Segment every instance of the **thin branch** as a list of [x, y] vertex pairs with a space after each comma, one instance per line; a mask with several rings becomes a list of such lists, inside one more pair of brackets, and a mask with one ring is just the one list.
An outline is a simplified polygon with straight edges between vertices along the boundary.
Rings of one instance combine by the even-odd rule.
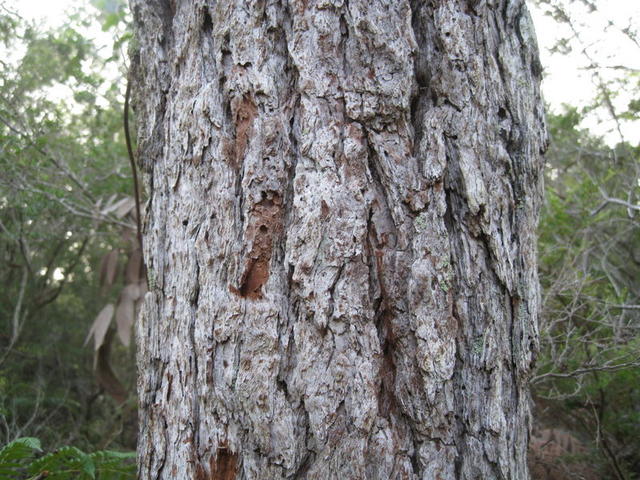
[[633, 367], [637, 367], [640, 366], [640, 359], [636, 359], [636, 360], [629, 362], [613, 365], [603, 365], [577, 369], [571, 372], [565, 373], [558, 373], [550, 372], [536, 376], [531, 379], [531, 383], [537, 383], [546, 378], [572, 378], [584, 375], [585, 374], [594, 372], [611, 371], [615, 371]]
[[[17, 341], [21, 330], [21, 327], [26, 317], [26, 312], [21, 315], [22, 306], [28, 278], [29, 274], [28, 268], [24, 265], [17, 300], [12, 319], [12, 332], [10, 341], [0, 361], [0, 366], [3, 365], [10, 352], [11, 352]], [[22, 323], [20, 318], [22, 315]]]
[[611, 203], [612, 204], [623, 206], [629, 210], [636, 211], [640, 211], [640, 205], [633, 204], [621, 199], [609, 197], [603, 195], [605, 198], [601, 204], [589, 213], [592, 216], [594, 216]]

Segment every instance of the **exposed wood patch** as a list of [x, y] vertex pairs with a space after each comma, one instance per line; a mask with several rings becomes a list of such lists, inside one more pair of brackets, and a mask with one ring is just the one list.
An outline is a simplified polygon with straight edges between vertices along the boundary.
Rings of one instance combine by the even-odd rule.
[[325, 201], [324, 199], [322, 200], [321, 201], [321, 217], [323, 220], [327, 219], [330, 213], [330, 209], [328, 205]]
[[257, 108], [253, 100], [247, 94], [241, 98], [236, 98], [231, 101], [231, 107], [235, 129], [235, 146], [234, 150], [236, 167], [241, 165], [243, 159], [249, 142], [249, 138], [253, 131], [253, 126], [254, 120], [258, 113]]
[[253, 237], [253, 244], [247, 259], [245, 269], [238, 288], [231, 286], [230, 291], [242, 297], [254, 300], [262, 297], [262, 287], [267, 282], [269, 275], [269, 264], [271, 259], [274, 242], [282, 230], [282, 203], [281, 196], [274, 192], [263, 192], [263, 199], [254, 207], [250, 225], [247, 231], [247, 237]]
[[234, 480], [236, 476], [238, 464], [238, 456], [234, 453], [225, 445], [218, 448], [217, 456], [211, 458], [210, 464], [211, 470], [211, 480]]
[[[200, 464], [196, 464], [195, 475], [195, 480], [208, 480], [208, 476], [206, 471], [204, 467]], [[172, 475], [175, 475], [177, 473], [172, 471]]]
[[224, 444], [218, 448], [217, 455], [210, 458], [208, 469], [201, 463], [197, 464], [195, 472], [195, 480], [234, 480], [236, 477], [238, 466], [238, 456], [233, 452]]
[[240, 296], [252, 299], [261, 298], [262, 294], [261, 289], [268, 279], [269, 272], [268, 269], [268, 264], [270, 257], [270, 251], [261, 251], [257, 259], [250, 259], [241, 284], [239, 291]]

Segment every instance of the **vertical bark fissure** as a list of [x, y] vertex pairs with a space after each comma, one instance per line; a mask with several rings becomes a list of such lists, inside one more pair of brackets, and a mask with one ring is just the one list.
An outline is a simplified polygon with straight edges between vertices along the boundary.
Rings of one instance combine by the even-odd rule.
[[[372, 221], [373, 208], [383, 208], [376, 202], [371, 206], [368, 218], [366, 244], [367, 260], [369, 271], [369, 294], [373, 312], [373, 321], [376, 327], [377, 335], [381, 350], [381, 357], [378, 399], [378, 414], [389, 420], [391, 416], [391, 410], [397, 411], [394, 398], [395, 376], [395, 364], [393, 360], [393, 344], [391, 327], [389, 317], [391, 313], [383, 278], [382, 263], [383, 250], [381, 250], [376, 237], [375, 225]], [[372, 172], [372, 176], [377, 174]]]
[[191, 424], [193, 440], [193, 460], [196, 465], [200, 465], [202, 461], [199, 454], [200, 424], [199, 397], [201, 394], [201, 389], [198, 381], [199, 375], [199, 364], [197, 344], [195, 336], [195, 331], [197, 327], [197, 318], [198, 304], [200, 292], [200, 268], [197, 257], [194, 254], [194, 264], [195, 268], [192, 273], [195, 278], [190, 297], [191, 309], [191, 315], [189, 329], [189, 337], [191, 354], [193, 357], [194, 370], [193, 375], [193, 382], [191, 386], [191, 399], [193, 415], [191, 420]]

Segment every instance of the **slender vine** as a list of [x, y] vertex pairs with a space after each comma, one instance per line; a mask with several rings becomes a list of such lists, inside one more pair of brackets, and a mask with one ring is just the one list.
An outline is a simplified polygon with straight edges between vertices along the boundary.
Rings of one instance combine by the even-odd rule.
[[144, 258], [142, 236], [140, 198], [137, 171], [133, 152], [129, 126], [129, 106], [131, 85], [130, 76], [128, 74], [125, 97], [124, 110], [124, 128], [127, 150], [132, 172], [136, 215], [137, 236], [141, 254]]

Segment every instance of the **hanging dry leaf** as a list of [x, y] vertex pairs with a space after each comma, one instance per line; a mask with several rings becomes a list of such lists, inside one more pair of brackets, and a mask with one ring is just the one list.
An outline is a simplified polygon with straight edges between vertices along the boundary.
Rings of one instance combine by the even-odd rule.
[[135, 199], [134, 201], [134, 208], [131, 208], [129, 214], [131, 218], [134, 222], [137, 222], [137, 211], [135, 207]]
[[110, 357], [110, 352], [111, 342], [113, 338], [113, 329], [110, 329], [104, 340], [103, 344], [96, 352], [94, 359], [94, 367], [96, 374], [98, 384], [104, 388], [106, 392], [116, 400], [118, 404], [124, 403], [127, 398], [127, 391], [118, 379], [112, 369], [109, 361]]
[[123, 296], [127, 296], [129, 298], [133, 301], [137, 301], [140, 296], [140, 289], [138, 284], [136, 283], [132, 283], [134, 284], [129, 284], [124, 287], [122, 293]]
[[[117, 197], [117, 194], [112, 194], [105, 202], [104, 201], [105, 205], [104, 209], [100, 212], [104, 215], [105, 215], [105, 210], [110, 209], [111, 209]], [[101, 204], [102, 203], [98, 204], [101, 205]]]
[[122, 218], [128, 214], [134, 209], [135, 205], [135, 199], [132, 197], [125, 197], [121, 205], [120, 204], [113, 214], [118, 218]]
[[120, 218], [128, 213], [128, 209], [124, 214], [120, 215], [118, 213], [127, 208], [131, 208], [132, 207], [127, 207], [131, 201], [135, 202], [131, 197], [127, 196], [113, 203], [109, 201], [107, 205], [101, 212], [105, 216], [115, 212], [115, 215]]
[[[135, 316], [134, 317], [135, 309], [135, 300], [130, 295], [126, 293], [127, 288], [125, 288], [121, 294], [119, 303], [116, 309], [115, 316], [118, 335], [120, 339], [125, 346], [129, 346], [131, 337], [131, 328], [133, 324]], [[138, 288], [134, 284], [126, 287], [132, 286]]]
[[120, 233], [123, 243], [132, 245], [132, 249], [139, 247], [138, 246], [138, 242], [135, 230], [132, 225], [132, 228], [123, 228]]
[[114, 314], [114, 304], [107, 304], [100, 312], [97, 316], [92, 325], [85, 340], [84, 344], [85, 346], [93, 335], [94, 338], [94, 350], [98, 350], [102, 344]]
[[141, 278], [140, 283], [139, 281], [140, 300], [143, 300], [145, 295], [148, 291], [148, 288], [147, 283], [145, 278]]
[[102, 256], [100, 263], [99, 274], [99, 282], [101, 287], [104, 287], [106, 279], [106, 270], [107, 270], [106, 266], [108, 261], [109, 255], [109, 253], [107, 253]]
[[128, 284], [136, 283], [140, 282], [142, 261], [142, 256], [139, 249], [135, 249], [131, 254], [127, 262], [125, 273], [125, 279]]
[[118, 253], [118, 249], [112, 250], [104, 256], [101, 263], [100, 280], [101, 286], [105, 288], [109, 288], [114, 282], [116, 277], [117, 271]]

